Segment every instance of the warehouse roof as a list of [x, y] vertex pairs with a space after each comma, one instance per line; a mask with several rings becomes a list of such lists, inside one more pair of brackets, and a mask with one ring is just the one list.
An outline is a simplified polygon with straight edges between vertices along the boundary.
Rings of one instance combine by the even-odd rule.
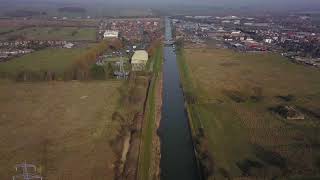
[[148, 60], [148, 53], [144, 50], [137, 50], [132, 57], [132, 59], [131, 63], [146, 63]]

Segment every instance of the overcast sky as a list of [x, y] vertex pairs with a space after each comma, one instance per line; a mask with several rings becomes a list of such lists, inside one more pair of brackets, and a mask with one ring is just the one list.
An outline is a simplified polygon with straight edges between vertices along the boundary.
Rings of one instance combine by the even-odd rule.
[[[108, 5], [114, 4], [113, 5], [119, 4], [119, 5], [123, 4], [127, 6], [142, 5], [150, 6], [159, 5], [166, 6], [171, 7], [169, 6], [173, 4], [182, 6], [185, 5], [192, 5], [196, 6], [197, 5], [201, 6], [206, 5], [221, 7], [221, 6], [226, 7], [254, 7], [259, 9], [268, 8], [268, 9], [273, 8], [277, 9], [281, 7], [284, 8], [291, 9], [289, 8], [295, 9], [299, 9], [299, 8], [303, 9], [307, 8], [316, 9], [320, 9], [320, 0], [0, 0], [0, 4], [4, 2], [10, 3], [18, 1], [23, 2], [37, 1], [40, 3], [38, 4], [50, 2], [59, 3], [63, 2], [68, 3], [72, 2], [75, 3], [88, 3], [92, 5], [96, 4], [96, 6], [98, 2]], [[37, 3], [33, 3], [34, 5]]]
[[[320, 10], [320, 0], [71, 0], [74, 1], [80, 1], [91, 2], [96, 1], [108, 3], [121, 4], [135, 4], [156, 5], [154, 4], [163, 5], [168, 5], [169, 8], [171, 4], [186, 5], [208, 5], [213, 6], [234, 7], [243, 7], [270, 8], [275, 8], [275, 9], [283, 7], [284, 8], [290, 9], [291, 8], [296, 9], [303, 8], [307, 8], [309, 7], [315, 9], [313, 8], [318, 7]], [[60, 0], [58, 1], [62, 1], [64, 0]]]
[[[300, 5], [309, 5], [320, 4], [320, 0], [97, 0], [95, 1], [107, 2], [120, 2], [137, 3], [135, 2], [144, 3], [187, 3], [200, 4], [198, 3], [205, 4], [210, 4], [215, 5], [213, 4], [226, 5], [224, 4], [231, 5], [235, 4], [238, 5], [240, 4], [245, 5], [257, 5], [262, 4], [260, 5], [267, 4], [273, 4], [275, 5], [280, 4], [284, 4], [293, 5], [291, 4]], [[95, 0], [87, 0], [89, 2], [91, 2]], [[78, 0], [79, 1], [85, 1], [85, 0]], [[60, 0], [58, 1], [62, 1], [64, 0]], [[73, 0], [73, 1], [77, 1], [77, 0]]]
[[[302, 5], [300, 4], [307, 5], [320, 4], [320, 0], [38, 0], [45, 2], [45, 1], [49, 1], [54, 2], [52, 1], [69, 2], [71, 1], [76, 2], [96, 2], [94, 1], [103, 2], [118, 2], [135, 3], [139, 2], [140, 3], [187, 3], [199, 4], [197, 3], [206, 4], [235, 4], [252, 5], [252, 4], [256, 5], [257, 4], [291, 4]], [[32, 0], [15, 0], [18, 1], [25, 1], [23, 2], [34, 1]], [[15, 1], [13, 0], [0, 0], [1, 2], [6, 1]]]

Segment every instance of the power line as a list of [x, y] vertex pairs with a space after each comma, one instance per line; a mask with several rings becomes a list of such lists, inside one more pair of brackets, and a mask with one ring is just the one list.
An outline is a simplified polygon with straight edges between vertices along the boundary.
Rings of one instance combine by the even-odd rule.
[[22, 174], [19, 174], [12, 177], [12, 180], [20, 179], [27, 180], [39, 179], [42, 180], [43, 178], [43, 177], [37, 174], [37, 169], [35, 165], [31, 164], [27, 164], [25, 160], [25, 162], [20, 164], [16, 164], [16, 166], [15, 166], [17, 173], [20, 168], [22, 170]]
[[126, 79], [129, 73], [130, 72], [125, 71], [123, 58], [121, 54], [120, 59], [121, 60], [116, 63], [119, 69], [120, 70], [115, 71], [114, 74], [117, 78], [118, 79], [122, 78]]

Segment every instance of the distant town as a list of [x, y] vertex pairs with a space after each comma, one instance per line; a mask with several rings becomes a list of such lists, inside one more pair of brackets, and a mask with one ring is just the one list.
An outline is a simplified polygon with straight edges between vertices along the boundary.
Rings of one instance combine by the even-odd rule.
[[312, 66], [320, 67], [320, 27], [310, 15], [306, 14], [288, 14], [290, 15], [274, 16], [270, 15], [248, 16], [233, 16], [233, 15], [221, 17], [203, 16], [182, 16], [173, 18], [173, 22], [176, 27], [176, 39], [192, 42], [200, 46], [205, 44], [205, 41], [209, 39], [214, 40], [217, 45], [224, 48], [230, 48], [238, 51], [247, 52], [275, 52], [280, 53], [284, 56], [295, 62]]

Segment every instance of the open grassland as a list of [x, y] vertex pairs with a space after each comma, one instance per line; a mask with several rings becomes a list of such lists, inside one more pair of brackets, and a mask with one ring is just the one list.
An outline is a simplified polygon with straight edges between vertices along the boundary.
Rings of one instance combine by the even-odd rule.
[[114, 163], [119, 155], [115, 153], [110, 143], [120, 132], [120, 122], [113, 120], [112, 116], [114, 111], [118, 108], [118, 104], [120, 96], [119, 89], [121, 82], [115, 81], [93, 81], [84, 83], [76, 81], [68, 82], [18, 83], [4, 81], [0, 81], [0, 179], [11, 179], [12, 175], [16, 174], [14, 167], [15, 163], [20, 163], [24, 161], [37, 165], [40, 173], [48, 180], [66, 179], [71, 180], [84, 180], [93, 179], [98, 180], [114, 178]]
[[[199, 148], [203, 154], [199, 156], [206, 167], [206, 172], [210, 177], [219, 179], [231, 177], [256, 177], [270, 179], [274, 177], [281, 177], [285, 179], [296, 176], [317, 177], [320, 173], [320, 90], [320, 70], [295, 64], [277, 54], [247, 54], [237, 53], [229, 50], [209, 49], [184, 49], [178, 53], [184, 89], [192, 124]], [[288, 120], [271, 110], [280, 105], [289, 105], [296, 108], [305, 115], [305, 120]]]
[[44, 50], [40, 50], [35, 52], [0, 64], [0, 77], [3, 78], [14, 79], [20, 81], [66, 80], [80, 80], [99, 79], [104, 79], [110, 76], [108, 74], [104, 69], [98, 69], [94, 66], [98, 57], [108, 50], [112, 45], [114, 47], [115, 41], [110, 42], [103, 40], [102, 42], [87, 45], [86, 47], [73, 49], [49, 48]]
[[11, 32], [15, 30], [15, 28], [13, 27], [0, 27], [0, 35], [3, 34]]
[[73, 41], [82, 41], [80, 40], [95, 41], [96, 39], [96, 29], [94, 28], [90, 28], [82, 27], [80, 28], [76, 27], [29, 27], [31, 28], [26, 28], [12, 32], [4, 34], [0, 36], [0, 39], [8, 39], [18, 37], [22, 37], [29, 40], [54, 40]]
[[[57, 20], [49, 20], [45, 18], [34, 18], [26, 20], [22, 18], [4, 18], [0, 19], [0, 28], [5, 27], [24, 27], [29, 26], [48, 27], [58, 27], [56, 26], [63, 27], [97, 27], [99, 23], [99, 19], [77, 19]], [[8, 6], [5, 7], [8, 8]]]
[[0, 72], [12, 75], [16, 75], [18, 73], [25, 71], [30, 71], [34, 72], [47, 71], [55, 72], [58, 74], [62, 74], [65, 70], [73, 64], [77, 57], [84, 53], [86, 50], [86, 48], [63, 49], [61, 48], [48, 48], [43, 50], [38, 51], [19, 57], [18, 57], [6, 62], [0, 63]]

